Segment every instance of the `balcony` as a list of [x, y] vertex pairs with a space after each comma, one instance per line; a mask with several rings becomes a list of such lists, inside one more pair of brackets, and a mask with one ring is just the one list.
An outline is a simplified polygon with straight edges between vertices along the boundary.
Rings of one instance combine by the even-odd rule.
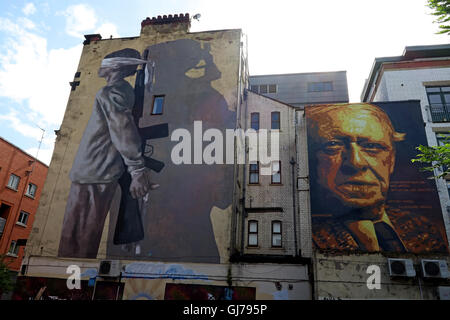
[[432, 122], [438, 123], [441, 122], [450, 122], [450, 105], [446, 104], [432, 104], [429, 106], [432, 120]]

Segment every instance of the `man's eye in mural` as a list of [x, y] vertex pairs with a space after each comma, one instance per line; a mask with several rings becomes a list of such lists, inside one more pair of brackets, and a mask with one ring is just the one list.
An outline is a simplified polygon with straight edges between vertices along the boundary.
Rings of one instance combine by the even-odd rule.
[[389, 150], [388, 149], [388, 147], [383, 145], [379, 143], [371, 142], [364, 142], [359, 144], [364, 150], [365, 151], [371, 153], [376, 153]]
[[322, 149], [326, 154], [333, 155], [338, 153], [344, 149], [345, 148], [345, 144], [341, 141], [337, 140], [333, 140], [325, 143], [322, 145]]

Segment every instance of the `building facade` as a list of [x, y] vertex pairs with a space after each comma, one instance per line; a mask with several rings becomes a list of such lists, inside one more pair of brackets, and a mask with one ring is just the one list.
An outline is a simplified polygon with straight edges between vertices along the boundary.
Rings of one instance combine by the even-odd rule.
[[[450, 118], [447, 111], [450, 101], [450, 93], [446, 93], [450, 84], [450, 45], [443, 45], [419, 46], [406, 47], [402, 56], [380, 58], [376, 58], [361, 96], [361, 101], [366, 102], [391, 101], [411, 100], [415, 99], [420, 101], [422, 114], [428, 145], [435, 146], [443, 142], [444, 138], [450, 131]], [[437, 179], [436, 182], [447, 232], [447, 239], [450, 235], [450, 203], [448, 186], [450, 182], [444, 179]]]
[[[139, 37], [102, 40], [100, 35], [87, 35], [62, 125], [58, 133], [53, 157], [33, 231], [27, 246], [26, 271], [19, 279], [14, 299], [26, 299], [39, 297], [59, 299], [289, 299], [310, 299], [309, 265], [295, 260], [280, 266], [276, 260], [253, 261], [242, 252], [241, 221], [247, 204], [243, 202], [246, 187], [245, 154], [242, 138], [234, 132], [247, 126], [246, 114], [248, 77], [246, 42], [241, 30], [224, 30], [189, 33], [190, 15], [172, 15], [143, 20]], [[285, 248], [277, 248], [272, 252], [295, 256], [292, 235], [280, 231], [291, 217], [276, 219], [283, 224], [274, 227], [275, 238], [285, 240]], [[135, 177], [147, 171], [151, 168], [150, 179], [159, 186], [144, 196], [131, 193], [133, 186], [143, 186]], [[74, 265], [78, 268], [81, 280], [81, 289], [70, 290], [65, 283]], [[117, 157], [116, 149], [124, 161], [128, 174]], [[144, 167], [139, 167], [142, 160], [139, 150], [143, 153]], [[113, 152], [104, 154], [112, 144]], [[95, 222], [77, 223], [94, 218]], [[113, 70], [124, 72], [110, 76]], [[99, 182], [105, 189], [95, 189]], [[237, 161], [243, 155], [244, 162]]]
[[347, 82], [346, 71], [339, 71], [335, 72], [324, 72], [302, 73], [285, 74], [263, 75], [255, 75], [249, 77], [249, 87], [251, 91], [280, 101], [291, 105], [295, 107], [302, 107], [312, 104], [339, 103], [345, 103], [349, 102], [348, 89]]
[[20, 271], [22, 261], [25, 254], [24, 249], [27, 240], [31, 232], [36, 213], [47, 174], [48, 166], [4, 139], [0, 137], [0, 148], [2, 151], [0, 157], [0, 179], [1, 183], [0, 190], [0, 255], [6, 255], [5, 261], [12, 272], [16, 274]]

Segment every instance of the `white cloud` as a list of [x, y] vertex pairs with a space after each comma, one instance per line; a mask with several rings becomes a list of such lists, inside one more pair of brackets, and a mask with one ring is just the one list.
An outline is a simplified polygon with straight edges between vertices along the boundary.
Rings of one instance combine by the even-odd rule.
[[32, 3], [27, 3], [23, 9], [22, 10], [23, 13], [28, 16], [28, 15], [32, 15], [36, 12], [36, 8], [34, 4]]
[[6, 52], [0, 56], [0, 96], [7, 97], [18, 103], [23, 104], [27, 102], [31, 112], [38, 116], [36, 120], [41, 127], [61, 124], [70, 90], [69, 83], [73, 78], [80, 56], [82, 45], [67, 49], [56, 49], [48, 50], [46, 39], [21, 28], [9, 20], [0, 18], [0, 30], [8, 33], [6, 48], [1, 48]]
[[94, 10], [90, 6], [83, 4], [79, 4], [77, 5], [73, 5], [68, 7], [63, 13], [66, 18], [66, 32], [70, 35], [79, 38], [83, 38], [83, 34], [88, 31], [95, 29], [97, 21], [97, 17]]
[[18, 20], [18, 24], [26, 29], [28, 29], [32, 30], [36, 28], [36, 26], [32, 21], [27, 18], [19, 18]]
[[49, 148], [42, 148], [38, 150], [37, 146], [36, 148], [30, 148], [25, 150], [25, 152], [26, 152], [34, 157], [37, 155], [37, 159], [38, 159], [48, 165], [50, 164], [51, 159], [53, 152], [53, 147]]
[[0, 115], [0, 120], [2, 120], [7, 123], [8, 123], [8, 126], [14, 129], [23, 135], [23, 136], [35, 139], [38, 141], [40, 140], [42, 135], [42, 131], [36, 126], [32, 126], [26, 123], [21, 120], [16, 112], [11, 112], [8, 114], [4, 115]]
[[100, 26], [99, 26], [95, 32], [101, 34], [104, 39], [106, 39], [110, 37], [111, 36], [116, 37], [114, 38], [120, 37], [118, 33], [116, 25], [115, 25], [111, 23], [104, 23]]

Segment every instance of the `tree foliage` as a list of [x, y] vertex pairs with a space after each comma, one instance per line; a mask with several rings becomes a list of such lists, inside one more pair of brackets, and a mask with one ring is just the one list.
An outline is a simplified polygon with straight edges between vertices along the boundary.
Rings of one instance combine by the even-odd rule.
[[4, 260], [6, 260], [6, 256], [4, 255], [0, 255], [0, 292], [3, 294], [10, 292], [13, 288], [13, 282], [11, 277], [11, 273], [8, 267], [8, 263]]
[[411, 160], [413, 163], [416, 162], [427, 164], [419, 170], [423, 171], [428, 171], [435, 172], [436, 168], [438, 173], [433, 175], [437, 178], [440, 178], [445, 176], [450, 173], [450, 141], [447, 136], [443, 145], [437, 146], [425, 146], [421, 145], [415, 148], [421, 153], [416, 155], [416, 158]]
[[432, 15], [436, 16], [437, 18], [434, 22], [439, 24], [440, 31], [436, 33], [439, 34], [450, 34], [450, 0], [428, 0], [427, 5], [427, 6], [433, 10]]

